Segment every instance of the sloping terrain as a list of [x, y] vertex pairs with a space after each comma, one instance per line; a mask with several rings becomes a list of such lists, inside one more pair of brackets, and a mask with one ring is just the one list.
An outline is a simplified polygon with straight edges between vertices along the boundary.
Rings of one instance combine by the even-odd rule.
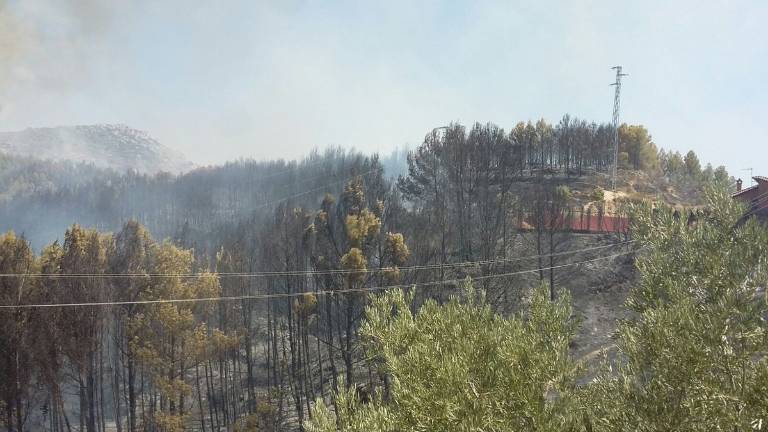
[[124, 125], [81, 125], [44, 128], [33, 128], [12, 132], [0, 132], [0, 152], [18, 156], [23, 156], [58, 161], [86, 162], [102, 168], [111, 168], [119, 172], [134, 170], [142, 173], [153, 174], [161, 171], [175, 173], [187, 171], [194, 166], [183, 155], [161, 144], [145, 132], [134, 129]]

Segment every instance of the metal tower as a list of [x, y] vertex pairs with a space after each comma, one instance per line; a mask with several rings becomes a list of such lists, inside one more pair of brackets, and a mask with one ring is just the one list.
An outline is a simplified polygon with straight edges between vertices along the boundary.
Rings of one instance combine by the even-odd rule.
[[622, 66], [615, 66], [611, 68], [616, 70], [616, 81], [610, 85], [615, 86], [615, 91], [613, 115], [613, 127], [614, 155], [613, 162], [612, 185], [612, 189], [615, 193], [616, 187], [616, 183], [618, 159], [618, 131], [619, 123], [620, 103], [621, 77], [629, 75], [622, 73]]

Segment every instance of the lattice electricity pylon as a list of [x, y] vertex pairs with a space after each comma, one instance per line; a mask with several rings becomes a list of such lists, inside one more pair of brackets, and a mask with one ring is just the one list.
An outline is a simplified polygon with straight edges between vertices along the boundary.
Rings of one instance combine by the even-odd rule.
[[611, 68], [616, 70], [616, 81], [610, 85], [615, 86], [614, 108], [613, 113], [613, 129], [614, 153], [613, 164], [612, 185], [612, 189], [615, 193], [616, 188], [616, 184], [618, 160], [618, 134], [620, 106], [621, 77], [629, 75], [622, 73], [622, 66], [615, 66]]

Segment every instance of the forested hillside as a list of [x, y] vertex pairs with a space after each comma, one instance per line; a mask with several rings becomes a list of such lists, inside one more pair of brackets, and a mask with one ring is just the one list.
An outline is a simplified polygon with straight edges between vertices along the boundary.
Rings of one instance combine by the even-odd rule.
[[[621, 305], [633, 284], [642, 287], [629, 298], [640, 322], [656, 332], [652, 286], [660, 280], [674, 295], [687, 289], [659, 269], [663, 253], [674, 245], [681, 261], [699, 245], [716, 254], [714, 235], [720, 236], [739, 210], [705, 200], [704, 187], [722, 194], [731, 184], [725, 168], [702, 167], [696, 156], [659, 151], [644, 126], [620, 127], [620, 180], [615, 195], [610, 189], [612, 128], [565, 116], [559, 123], [520, 123], [508, 132], [490, 123], [434, 129], [408, 156], [397, 179], [387, 172], [402, 158], [397, 152], [389, 159], [338, 149], [314, 152], [299, 161], [238, 161], [176, 175], [109, 171], [89, 166], [6, 157], [1, 161], [0, 229], [11, 231], [0, 239], [0, 372], [0, 418], [8, 430], [88, 431], [273, 430], [442, 430], [440, 422], [470, 416], [462, 407], [471, 391], [484, 398], [481, 420], [466, 423], [484, 430], [563, 430], [589, 418], [589, 427], [607, 431], [625, 408], [590, 402], [614, 393], [622, 397], [614, 402], [629, 404], [636, 395], [621, 392], [623, 379], [642, 389], [645, 404], [659, 410], [639, 368], [654, 352], [639, 343], [630, 328], [622, 328], [621, 352], [628, 360], [620, 378], [605, 374], [590, 360], [590, 372], [600, 377], [599, 386], [574, 391], [580, 378], [572, 356], [596, 359], [609, 342], [617, 317], [629, 316]], [[566, 221], [592, 214], [641, 222], [631, 230], [576, 230]], [[748, 238], [765, 234], [750, 221], [738, 237], [750, 252]], [[745, 367], [753, 352], [742, 346], [734, 363], [729, 368]], [[690, 207], [690, 218], [674, 218], [668, 205]], [[455, 357], [438, 359], [443, 335]], [[755, 396], [760, 371], [751, 369], [749, 394]], [[724, 283], [733, 282], [749, 273], [743, 266]], [[460, 300], [468, 278], [476, 291]], [[674, 233], [686, 241], [676, 246], [664, 233]], [[745, 253], [747, 263], [763, 260], [758, 253]], [[683, 301], [680, 313], [701, 313]], [[432, 411], [438, 421], [424, 423], [423, 414]], [[448, 394], [464, 383], [464, 397]], [[648, 254], [634, 270], [638, 250]], [[648, 206], [653, 200], [664, 209], [653, 213]], [[644, 414], [639, 408], [631, 418], [640, 422]], [[477, 345], [460, 345], [465, 335]], [[493, 389], [494, 376], [506, 387]], [[469, 368], [487, 362], [488, 370]], [[379, 291], [393, 292], [373, 299]]]
[[[398, 189], [415, 203], [426, 198], [429, 191], [420, 191], [430, 175], [449, 188], [452, 181], [461, 185], [463, 194], [474, 200], [494, 198], [489, 193], [508, 193], [499, 203], [503, 207], [513, 207], [512, 196], [516, 198], [515, 208], [520, 209], [524, 189], [543, 178], [567, 183], [576, 195], [573, 205], [588, 203], [594, 188], [610, 189], [607, 173], [613, 157], [610, 127], [566, 117], [555, 126], [544, 121], [521, 123], [508, 132], [492, 124], [476, 125], [469, 129], [457, 124], [446, 130], [435, 130], [411, 153], [410, 162], [402, 149], [382, 159], [339, 149], [316, 151], [299, 161], [267, 161], [240, 160], [223, 165], [201, 168], [179, 175], [164, 173], [154, 175], [102, 169], [90, 164], [48, 161], [0, 154], [0, 230], [12, 229], [26, 237], [38, 249], [60, 236], [69, 225], [76, 223], [106, 231], [118, 230], [129, 219], [140, 221], [158, 238], [185, 236], [210, 254], [218, 247], [217, 232], [270, 214], [277, 204], [288, 202], [302, 206], [315, 205], [325, 192], [338, 192], [345, 181], [357, 174], [389, 182], [406, 173]], [[678, 153], [658, 152], [647, 130], [641, 126], [620, 127], [620, 166], [619, 189], [626, 198], [657, 199], [673, 204], [691, 206], [702, 203], [700, 193], [709, 181], [725, 183], [730, 179], [723, 168], [702, 167], [693, 151], [684, 157]], [[427, 164], [441, 162], [444, 172], [430, 173]], [[460, 206], [466, 199], [450, 193], [445, 199], [459, 199], [463, 202], [431, 204]], [[459, 161], [465, 166], [455, 165], [450, 172], [445, 170]]]

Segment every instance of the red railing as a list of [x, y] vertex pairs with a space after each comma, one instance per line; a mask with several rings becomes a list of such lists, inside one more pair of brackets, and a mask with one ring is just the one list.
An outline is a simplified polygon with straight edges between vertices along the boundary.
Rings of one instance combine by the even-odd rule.
[[[618, 216], [598, 214], [576, 210], [570, 212], [558, 215], [552, 218], [547, 215], [543, 217], [541, 222], [546, 229], [567, 230], [576, 232], [595, 233], [628, 233], [631, 220], [625, 216]], [[538, 218], [529, 216], [523, 218], [519, 228], [523, 230], [531, 230], [536, 228]]]

